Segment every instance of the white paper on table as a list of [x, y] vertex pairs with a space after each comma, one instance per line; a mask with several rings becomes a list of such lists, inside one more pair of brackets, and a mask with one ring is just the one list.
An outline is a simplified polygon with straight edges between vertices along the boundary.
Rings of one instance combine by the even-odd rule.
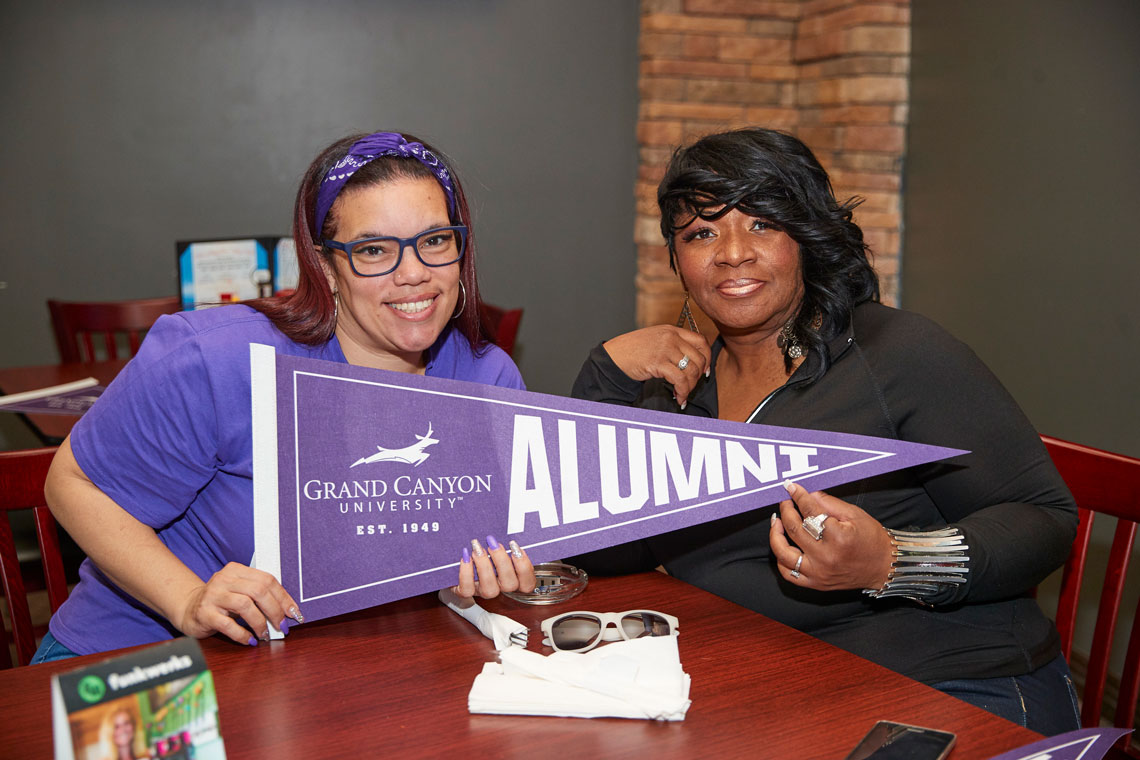
[[475, 680], [468, 698], [469, 712], [478, 713], [561, 716], [568, 717], [617, 717], [682, 721], [689, 706], [690, 677], [682, 670], [675, 636], [642, 638], [605, 645], [585, 653], [557, 652], [548, 656], [513, 647], [500, 653], [500, 663], [487, 663]]

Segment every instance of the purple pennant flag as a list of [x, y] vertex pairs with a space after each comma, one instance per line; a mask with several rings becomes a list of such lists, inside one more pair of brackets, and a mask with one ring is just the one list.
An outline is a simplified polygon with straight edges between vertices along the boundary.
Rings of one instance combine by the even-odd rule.
[[301, 604], [307, 619], [319, 619], [455, 584], [461, 551], [473, 539], [493, 535], [501, 542], [516, 540], [536, 564], [772, 505], [787, 497], [782, 482], [789, 478], [814, 491], [959, 454], [958, 450], [863, 436], [712, 420], [274, 354], [270, 347], [252, 345], [256, 566], [275, 574]]
[[1131, 729], [1101, 727], [1103, 728], [1087, 728], [1061, 734], [1029, 744], [994, 757], [989, 760], [1098, 760], [1104, 757], [1115, 742], [1122, 736], [1131, 733]]

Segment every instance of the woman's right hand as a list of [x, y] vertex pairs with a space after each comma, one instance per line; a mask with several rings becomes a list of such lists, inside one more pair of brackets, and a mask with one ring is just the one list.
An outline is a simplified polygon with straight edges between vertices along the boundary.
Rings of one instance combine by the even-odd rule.
[[703, 373], [707, 378], [711, 371], [711, 347], [702, 334], [669, 325], [657, 325], [629, 332], [605, 342], [603, 346], [618, 368], [633, 380], [644, 381], [653, 378], [663, 379], [673, 387], [675, 399], [683, 410], [689, 396]]
[[234, 617], [240, 617], [261, 641], [269, 641], [267, 621], [274, 621], [277, 628], [283, 632], [288, 632], [287, 616], [303, 623], [298, 606], [291, 596], [271, 574], [231, 561], [203, 584], [192, 592], [176, 625], [183, 634], [196, 638], [204, 638], [218, 632], [241, 644], [256, 645], [256, 640]]

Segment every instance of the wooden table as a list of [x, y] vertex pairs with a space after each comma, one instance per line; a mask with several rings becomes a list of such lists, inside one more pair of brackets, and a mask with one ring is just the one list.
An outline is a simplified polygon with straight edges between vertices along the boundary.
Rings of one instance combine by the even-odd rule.
[[[293, 629], [286, 640], [248, 648], [215, 638], [201, 642], [216, 681], [220, 724], [230, 760], [400, 757], [593, 759], [746, 758], [842, 759], [876, 720], [885, 719], [949, 730], [959, 735], [951, 760], [981, 760], [1040, 738], [1037, 734], [663, 574], [650, 573], [620, 578], [594, 578], [581, 596], [561, 605], [534, 608], [505, 599], [483, 602], [485, 607], [511, 616], [531, 627], [530, 649], [542, 652], [538, 621], [569, 608], [607, 611], [646, 608], [672, 613], [681, 620], [679, 646], [683, 668], [692, 676], [691, 706], [684, 722], [470, 715], [465, 703], [474, 677], [493, 656], [491, 642], [429, 594]], [[76, 666], [74, 661], [0, 671], [0, 756], [38, 759], [51, 756], [49, 676]]]
[[[0, 369], [0, 393], [11, 394], [53, 386], [93, 377], [103, 386], [109, 384], [129, 360], [122, 359], [88, 363], [70, 363]], [[80, 417], [71, 415], [32, 414], [20, 414], [45, 445], [56, 445], [62, 442]]]

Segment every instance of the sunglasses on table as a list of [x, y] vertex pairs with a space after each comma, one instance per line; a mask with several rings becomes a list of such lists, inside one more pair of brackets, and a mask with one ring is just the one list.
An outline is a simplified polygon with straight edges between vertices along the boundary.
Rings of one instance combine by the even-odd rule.
[[603, 641], [629, 640], [649, 636], [665, 636], [677, 633], [679, 628], [678, 619], [672, 615], [648, 610], [632, 610], [618, 613], [601, 613], [586, 611], [571, 611], [542, 621], [541, 628], [546, 640], [543, 642], [558, 651], [584, 652], [593, 648]]

